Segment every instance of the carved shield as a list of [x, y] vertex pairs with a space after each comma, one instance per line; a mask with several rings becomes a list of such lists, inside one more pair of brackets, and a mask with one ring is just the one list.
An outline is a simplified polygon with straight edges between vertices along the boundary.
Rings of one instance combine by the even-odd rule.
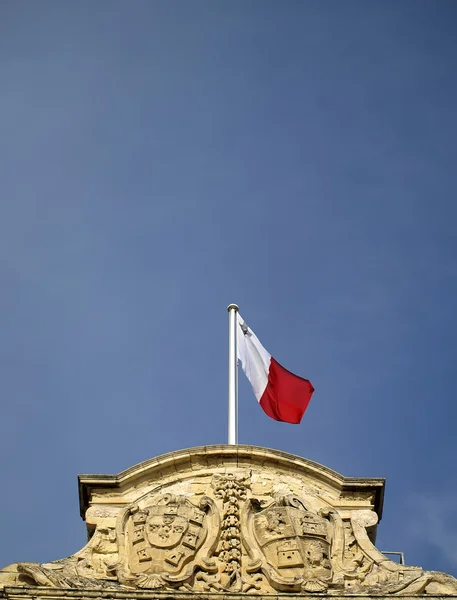
[[264, 510], [254, 516], [253, 523], [255, 537], [259, 547], [273, 573], [273, 579], [287, 580], [291, 581], [296, 579], [328, 581], [332, 576], [332, 569], [330, 561], [330, 545], [326, 520], [314, 513], [289, 506], [275, 506]]
[[172, 576], [180, 573], [188, 563], [194, 559], [197, 552], [202, 545], [207, 535], [206, 513], [183, 497], [175, 497], [168, 495], [162, 498], [155, 504], [131, 515], [127, 528], [129, 564], [130, 571], [134, 574], [155, 574], [167, 573]]

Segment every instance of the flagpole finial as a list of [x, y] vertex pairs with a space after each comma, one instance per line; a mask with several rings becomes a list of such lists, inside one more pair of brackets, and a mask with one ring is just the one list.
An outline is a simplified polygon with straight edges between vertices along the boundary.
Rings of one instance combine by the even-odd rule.
[[233, 303], [232, 303], [228, 305], [227, 309], [228, 311], [233, 310], [238, 311], [239, 309], [238, 305]]

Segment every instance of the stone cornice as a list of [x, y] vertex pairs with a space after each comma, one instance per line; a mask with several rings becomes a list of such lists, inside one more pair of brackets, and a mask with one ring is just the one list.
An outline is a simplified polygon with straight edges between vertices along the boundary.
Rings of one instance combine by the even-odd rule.
[[156, 479], [188, 469], [199, 471], [206, 468], [225, 466], [247, 468], [257, 465], [265, 466], [267, 464], [291, 472], [301, 472], [316, 480], [324, 483], [340, 493], [359, 491], [372, 493], [374, 497], [373, 507], [380, 521], [382, 514], [385, 482], [384, 478], [362, 478], [346, 477], [314, 461], [278, 450], [248, 445], [211, 445], [171, 452], [142, 462], [127, 469], [116, 475], [100, 474], [82, 474], [78, 476], [80, 511], [81, 517], [84, 519], [93, 491], [100, 493], [112, 491], [120, 491], [137, 485], [142, 481]]
[[[177, 591], [171, 592], [164, 592], [148, 590], [125, 590], [62, 589], [63, 588], [33, 587], [7, 587], [0, 591], [0, 596], [8, 600], [23, 600], [28, 599], [39, 600], [44, 599], [48, 600], [52, 598], [59, 599], [81, 599], [132, 600], [195, 600], [195, 594]], [[257, 594], [253, 596], [237, 593], [198, 593], [198, 600], [246, 600], [247, 596], [253, 597], [257, 600], [266, 600], [291, 598], [290, 594], [285, 593], [271, 594]], [[350, 598], [354, 600], [367, 600], [381, 598], [392, 598], [392, 594], [369, 594], [365, 595], [357, 594], [341, 594], [328, 592], [324, 594], [293, 594], [294, 600], [320, 600], [324, 597], [330, 597], [334, 600], [346, 600]], [[429, 600], [442, 600], [448, 598], [457, 598], [457, 595], [437, 595], [423, 594], [421, 595], [401, 595], [402, 600], [418, 600], [422, 598]]]

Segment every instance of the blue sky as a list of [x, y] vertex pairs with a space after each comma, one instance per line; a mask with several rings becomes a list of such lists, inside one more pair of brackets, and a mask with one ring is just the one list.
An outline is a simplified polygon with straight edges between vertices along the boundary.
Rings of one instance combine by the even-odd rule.
[[317, 390], [300, 427], [277, 423], [265, 417], [240, 373], [240, 442], [276, 448], [318, 461], [348, 476], [387, 477], [386, 498], [377, 542], [379, 549], [405, 551], [407, 563], [457, 574], [456, 387], [457, 319], [457, 154], [456, 3], [452, 0], [326, 0], [247, 1], [107, 0], [5, 0], [0, 7], [0, 350], [2, 525], [1, 566], [18, 560], [44, 562], [72, 554], [84, 545], [85, 529], [78, 512], [77, 473], [116, 473], [135, 463], [175, 449], [227, 442], [227, 304], [233, 301], [269, 351], [289, 369], [311, 380]]

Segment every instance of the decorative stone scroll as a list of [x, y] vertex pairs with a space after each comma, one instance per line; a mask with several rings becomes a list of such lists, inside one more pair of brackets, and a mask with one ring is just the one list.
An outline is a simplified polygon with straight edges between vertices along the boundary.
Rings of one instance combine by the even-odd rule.
[[89, 541], [83, 549], [71, 557], [46, 564], [18, 563], [0, 570], [0, 589], [35, 588], [61, 590], [93, 590], [113, 596], [139, 590], [174, 596], [181, 594], [274, 594], [343, 596], [347, 595], [380, 596], [457, 595], [457, 580], [448, 575], [405, 566], [389, 560], [373, 546], [378, 519], [381, 514], [384, 481], [379, 479], [347, 479], [316, 463], [276, 451], [246, 446], [214, 446], [173, 453], [136, 466], [117, 476], [80, 476], [81, 510], [87, 524]]

